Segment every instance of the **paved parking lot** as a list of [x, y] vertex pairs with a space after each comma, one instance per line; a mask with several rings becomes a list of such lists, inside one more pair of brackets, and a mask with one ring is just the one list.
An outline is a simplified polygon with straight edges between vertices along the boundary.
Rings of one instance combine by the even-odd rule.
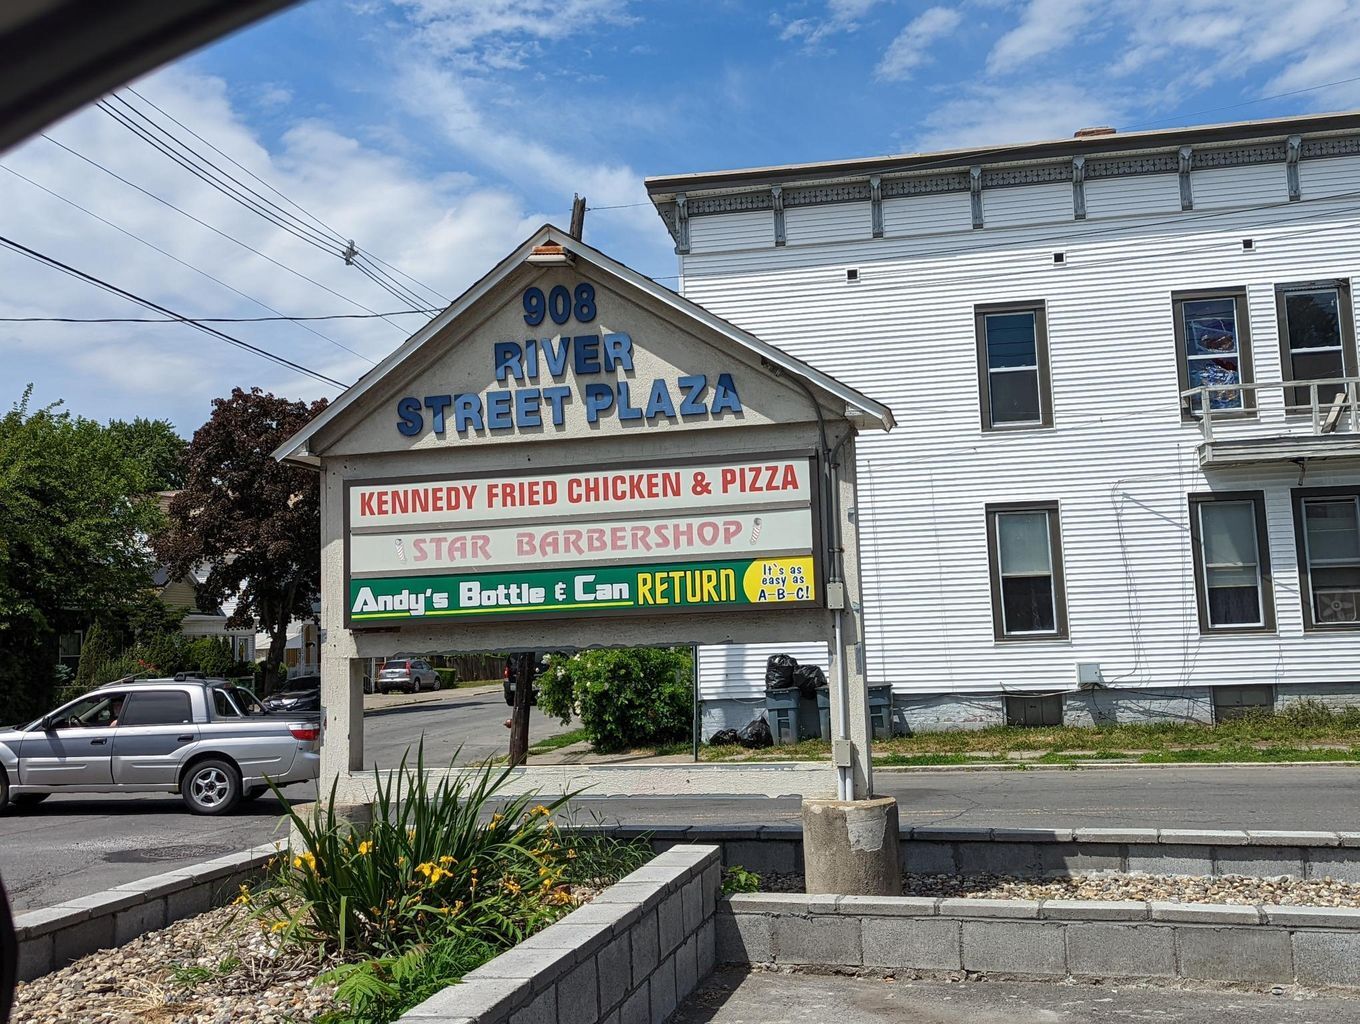
[[1353, 1024], [1360, 1012], [1360, 1003], [1352, 998], [1286, 993], [1281, 994], [1175, 989], [1111, 985], [1096, 986], [1052, 982], [932, 981], [890, 980], [720, 969], [683, 1004], [672, 1024], [899, 1024], [905, 1020], [917, 1024]]

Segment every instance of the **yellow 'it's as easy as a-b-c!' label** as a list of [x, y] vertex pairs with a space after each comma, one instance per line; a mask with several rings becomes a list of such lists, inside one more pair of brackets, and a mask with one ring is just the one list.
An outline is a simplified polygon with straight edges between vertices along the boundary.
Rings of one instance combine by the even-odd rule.
[[814, 560], [809, 556], [798, 557], [761, 559], [752, 562], [745, 572], [743, 578], [743, 589], [748, 602], [755, 604], [806, 602], [815, 600]]

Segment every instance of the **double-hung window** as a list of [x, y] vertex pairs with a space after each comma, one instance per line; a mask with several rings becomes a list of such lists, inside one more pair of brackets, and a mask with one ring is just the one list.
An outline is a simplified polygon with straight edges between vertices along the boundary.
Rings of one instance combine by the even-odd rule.
[[1067, 637], [1066, 603], [1062, 567], [1058, 503], [999, 504], [986, 507], [994, 632], [996, 639], [1051, 639]]
[[1299, 551], [1300, 587], [1303, 598], [1305, 627], [1318, 630], [1360, 628], [1360, 488], [1311, 488], [1294, 491], [1295, 528]]
[[1051, 426], [1053, 421], [1050, 388], [1046, 318], [1043, 303], [1032, 304], [975, 307], [975, 320], [982, 428], [988, 430]]
[[[1282, 365], [1285, 381], [1320, 381], [1356, 374], [1356, 352], [1349, 287], [1347, 281], [1324, 281], [1277, 286], [1276, 298]], [[1286, 404], [1289, 411], [1302, 411], [1311, 407], [1311, 389], [1305, 386], [1286, 389]], [[1345, 388], [1340, 384], [1319, 386], [1318, 399], [1320, 405], [1330, 405]]]
[[[1173, 293], [1174, 331], [1177, 349], [1179, 382], [1181, 392], [1199, 388], [1252, 383], [1250, 340], [1245, 289], [1222, 289], [1211, 291]], [[1251, 391], [1236, 388], [1209, 391], [1210, 412], [1249, 412], [1255, 405]], [[1188, 397], [1181, 405], [1184, 419], [1197, 419], [1201, 415], [1202, 397], [1197, 394]]]
[[1190, 521], [1201, 632], [1274, 631], [1275, 623], [1263, 492], [1204, 493], [1190, 496]]

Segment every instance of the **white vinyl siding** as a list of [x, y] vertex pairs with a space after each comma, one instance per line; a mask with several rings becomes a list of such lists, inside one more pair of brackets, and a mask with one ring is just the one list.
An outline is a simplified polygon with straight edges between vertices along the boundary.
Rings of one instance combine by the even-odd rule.
[[691, 217], [689, 221], [691, 249], [693, 253], [717, 252], [774, 246], [774, 227], [773, 214], [769, 209], [736, 213]]
[[1131, 176], [1086, 180], [1084, 187], [1088, 220], [1147, 214], [1172, 214], [1181, 210], [1178, 176], [1169, 174], [1162, 175]]
[[1222, 168], [1208, 168], [1192, 170], [1191, 178], [1195, 209], [1258, 206], [1265, 204], [1288, 202], [1286, 170], [1282, 162]]
[[[997, 229], [1043, 223], [1068, 222], [1073, 221], [1073, 189], [1070, 183], [1051, 183], [1041, 185], [987, 189], [983, 191], [984, 226]], [[969, 197], [963, 196], [962, 201], [967, 207]]]
[[842, 241], [848, 239], [870, 239], [872, 230], [869, 203], [855, 202], [801, 207], [785, 208], [786, 243], [790, 245], [817, 244], [830, 241]]
[[[1108, 685], [1128, 688], [1218, 684], [1355, 682], [1354, 635], [1303, 631], [1291, 492], [1299, 483], [1298, 467], [1283, 462], [1205, 475], [1198, 466], [1199, 429], [1181, 420], [1171, 295], [1184, 289], [1246, 288], [1257, 380], [1280, 379], [1274, 291], [1276, 284], [1360, 275], [1360, 211], [1299, 203], [1197, 217], [1201, 171], [1195, 171], [1197, 210], [1180, 214], [1175, 175], [1088, 182], [1088, 211], [1102, 191], [1102, 217], [1063, 226], [1066, 267], [1051, 266], [1052, 229], [971, 230], [966, 193], [884, 201], [886, 238], [728, 256], [716, 252], [684, 259], [686, 296], [893, 408], [899, 425], [891, 434], [865, 433], [858, 438], [858, 505], [869, 682], [890, 683], [901, 693], [996, 693], [1002, 680], [1008, 688], [1057, 689], [1073, 685], [1077, 661], [1099, 662]], [[1275, 634], [1200, 635], [1187, 494], [1217, 489], [1264, 491], [1269, 559], [1277, 585]], [[1062, 500], [1062, 546], [1069, 638], [1019, 644], [998, 643], [993, 636], [985, 505]], [[1045, 301], [1054, 429], [983, 433], [978, 402], [975, 306]], [[1214, 173], [1225, 183], [1235, 178], [1244, 206], [1284, 197], [1285, 169], [1279, 164]], [[1287, 430], [1282, 403], [1263, 394], [1255, 420], [1223, 425], [1222, 437], [1259, 435], [1267, 426]], [[1308, 486], [1360, 485], [1360, 472], [1342, 462], [1321, 462], [1308, 468]], [[1148, 211], [1143, 231], [1135, 209], [1153, 195], [1174, 200], [1173, 211]], [[912, 211], [934, 210], [936, 230], [952, 222], [952, 234], [926, 236]], [[862, 282], [846, 285], [844, 266], [860, 267]], [[1242, 252], [1243, 237], [1261, 240], [1257, 252]]]
[[1351, 195], [1360, 191], [1360, 161], [1352, 157], [1303, 160], [1300, 165], [1300, 189], [1302, 197], [1310, 199], [1341, 195]]
[[699, 695], [701, 700], [710, 701], [721, 698], [761, 702], [765, 693], [764, 679], [768, 657], [778, 654], [790, 654], [798, 663], [819, 666], [825, 673], [829, 667], [828, 647], [824, 642], [783, 644], [765, 643], [701, 648], [698, 675]]
[[970, 230], [972, 226], [970, 196], [965, 192], [946, 193], [884, 199], [882, 204], [885, 237], [900, 236], [916, 236]]

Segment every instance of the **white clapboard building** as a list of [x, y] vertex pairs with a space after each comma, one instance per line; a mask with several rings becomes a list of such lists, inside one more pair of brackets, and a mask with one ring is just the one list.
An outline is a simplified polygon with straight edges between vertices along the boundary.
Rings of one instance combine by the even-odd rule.
[[[1360, 703], [1360, 409], [1352, 279], [1360, 275], [1360, 112], [1126, 134], [1096, 128], [1048, 143], [649, 178], [648, 191], [677, 245], [684, 296], [891, 406], [899, 429], [860, 439], [858, 505], [866, 607], [865, 655], [871, 684], [891, 684], [898, 728], [970, 728], [1002, 723], [1212, 719], [1238, 708], [1307, 698]], [[699, 673], [706, 731], [749, 720], [762, 704], [767, 647], [704, 648]], [[824, 664], [825, 652], [812, 644], [788, 652]]]

